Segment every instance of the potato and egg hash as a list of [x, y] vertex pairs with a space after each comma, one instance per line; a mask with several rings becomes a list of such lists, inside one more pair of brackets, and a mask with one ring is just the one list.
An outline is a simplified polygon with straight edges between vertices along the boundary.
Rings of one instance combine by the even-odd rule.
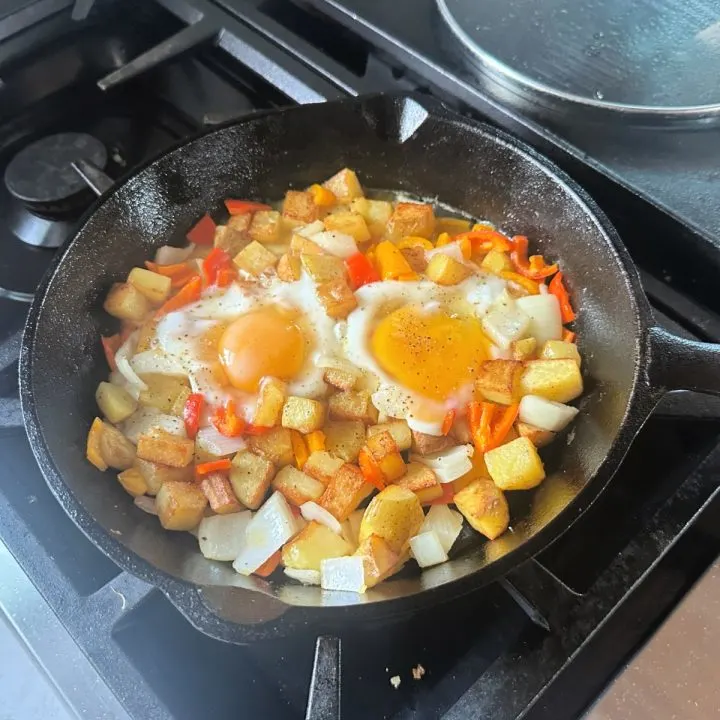
[[539, 451], [572, 421], [578, 410], [567, 403], [582, 395], [581, 358], [572, 332], [563, 326], [576, 318], [559, 267], [538, 255], [528, 256], [528, 238], [504, 236], [490, 224], [437, 215], [432, 204], [367, 198], [353, 170], [345, 169], [306, 190], [289, 190], [278, 207], [246, 200], [225, 200], [230, 219], [218, 226], [208, 215], [190, 230], [187, 248], [161, 247], [154, 261], [132, 269], [125, 282], [112, 285], [103, 308], [122, 323], [119, 333], [101, 339], [112, 374], [95, 392], [101, 415], [93, 421], [87, 440], [87, 459], [101, 470], [119, 469], [118, 481], [143, 510], [157, 515], [164, 529], [195, 532], [205, 558], [232, 562], [237, 573], [267, 577], [281, 566], [289, 577], [327, 589], [362, 592], [397, 572], [411, 557], [423, 568], [446, 561], [465, 521], [491, 541], [509, 529], [510, 517], [505, 493], [532, 489], [546, 476]]

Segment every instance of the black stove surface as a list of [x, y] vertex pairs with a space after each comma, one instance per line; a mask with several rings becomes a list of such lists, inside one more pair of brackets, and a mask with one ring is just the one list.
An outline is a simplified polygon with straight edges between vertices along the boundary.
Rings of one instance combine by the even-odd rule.
[[[603, 496], [570, 531], [545, 552], [499, 584], [484, 588], [455, 602], [372, 627], [348, 627], [343, 636], [343, 717], [348, 718], [551, 718], [555, 720], [578, 717], [720, 551], [720, 498], [716, 495], [720, 457], [720, 404], [686, 392], [668, 398], [645, 426], [622, 467]], [[27, 305], [0, 296], [0, 536], [127, 714], [102, 712], [84, 697], [84, 717], [180, 718], [303, 717], [312, 668], [314, 637], [311, 633], [248, 647], [231, 646], [208, 638], [189, 625], [160, 592], [122, 572], [85, 538], [52, 497], [35, 463], [21, 423], [17, 393], [17, 358]], [[120, 65], [195, 20], [178, 9], [179, 22], [170, 1], [142, 4], [142, 13], [129, 22], [117, 14], [115, 2], [99, 3], [90, 15], [91, 25], [83, 29], [53, 15], [31, 29], [52, 25], [52, 42], [30, 54], [32, 62], [0, 65], [0, 74], [18, 111], [0, 113], [0, 170], [24, 147], [44, 136], [68, 132], [90, 133], [108, 149], [108, 172], [115, 177], [202, 126], [203, 115], [220, 116], [302, 99], [307, 93], [331, 96], [327, 75], [313, 79], [306, 63], [322, 33], [323, 21], [296, 14], [292, 23], [305, 39], [278, 35], [276, 50], [247, 29], [259, 21], [254, 14], [241, 26], [228, 16], [225, 47], [197, 46], [104, 92], [94, 82], [117, 67], [111, 62], [94, 70], [78, 59], [80, 69], [61, 80], [52, 64], [61, 38], [74, 37], [77, 59], [84, 42], [97, 46], [100, 28], [107, 34], [102, 46], [125, 47]], [[707, 288], [714, 286], [714, 266], [706, 262], [700, 241], [677, 234], [675, 225], [648, 205], [642, 215], [628, 209], [624, 195], [608, 186], [597, 199], [619, 227], [643, 271], [643, 281], [661, 322], [675, 332], [720, 342], [720, 307]], [[0, 211], [0, 287], [31, 293], [55, 252], [23, 243]], [[51, 78], [43, 88], [25, 88], [24, 95], [43, 102], [30, 108], [21, 101], [17, 83], [25, 80], [30, 65]], [[69, 233], [86, 205], [51, 223]], [[359, 64], [365, 50], [359, 41], [349, 41], [348, 66]], [[379, 88], [393, 83], [392, 71], [377, 74]], [[692, 282], [682, 276], [687, 267], [705, 268]], [[339, 71], [332, 84], [336, 89], [353, 79]], [[195, 2], [216, 22], [210, 3]], [[298, 63], [288, 48], [289, 39], [304, 61]], [[670, 272], [665, 258], [678, 258]], [[42, 657], [41, 641], [32, 648]]]

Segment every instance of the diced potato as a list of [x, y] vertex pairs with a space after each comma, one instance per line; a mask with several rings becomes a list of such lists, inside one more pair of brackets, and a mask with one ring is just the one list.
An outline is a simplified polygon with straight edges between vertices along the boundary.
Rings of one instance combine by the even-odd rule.
[[581, 366], [581, 357], [577, 347], [574, 343], [565, 342], [560, 340], [547, 340], [543, 346], [538, 358], [542, 359], [571, 359], [577, 362], [578, 366]]
[[469, 231], [471, 227], [471, 223], [469, 220], [458, 218], [442, 216], [436, 218], [435, 227], [435, 234], [439, 235], [443, 233], [447, 233], [452, 236]]
[[455, 444], [452, 439], [446, 436], [434, 436], [416, 431], [412, 431], [412, 451], [422, 456], [433, 454], [441, 451]]
[[129, 468], [118, 474], [118, 480], [122, 486], [131, 496], [135, 497], [143, 495], [148, 492], [148, 486], [142, 474], [135, 468]]
[[481, 322], [485, 334], [499, 347], [505, 349], [509, 348], [513, 342], [521, 339], [527, 335], [527, 331], [530, 325], [530, 317], [516, 304], [518, 303], [505, 290], [492, 304]]
[[345, 168], [323, 183], [323, 186], [330, 190], [336, 196], [338, 204], [343, 204], [348, 203], [357, 198], [363, 197], [363, 190], [355, 172], [347, 168]]
[[221, 473], [211, 473], [200, 480], [200, 488], [208, 500], [211, 508], [214, 512], [220, 515], [235, 513], [240, 511], [242, 507], [238, 501], [228, 477]]
[[168, 481], [177, 482], [191, 482], [193, 479], [193, 467], [189, 465], [181, 468], [177, 468], [148, 461], [137, 457], [134, 462], [134, 466], [142, 475], [145, 480], [147, 487], [146, 494], [153, 496], [157, 494], [163, 484]]
[[375, 496], [367, 507], [360, 526], [359, 539], [361, 545], [371, 535], [375, 534], [383, 538], [395, 553], [405, 550], [411, 537], [415, 535], [424, 521], [424, 515], [420, 502], [415, 494], [410, 490], [391, 484]]
[[545, 477], [543, 464], [533, 443], [526, 437], [521, 437], [485, 453], [484, 458], [490, 476], [496, 485], [503, 490], [526, 490], [538, 486]]
[[412, 433], [406, 421], [402, 420], [392, 420], [387, 422], [367, 427], [367, 434], [368, 438], [385, 431], [389, 432], [397, 446], [398, 450], [402, 451], [409, 450], [412, 444]]
[[155, 373], [144, 373], [139, 376], [148, 387], [139, 394], [139, 404], [146, 407], [154, 407], [164, 413], [170, 413], [179, 395], [189, 387], [188, 379], [184, 377]]
[[398, 553], [394, 552], [389, 543], [383, 538], [378, 535], [372, 534], [361, 543], [354, 554], [363, 558], [365, 583], [368, 588], [372, 587], [386, 578], [394, 569], [399, 559]]
[[272, 462], [249, 451], [245, 450], [236, 454], [233, 459], [229, 477], [235, 495], [243, 505], [254, 510], [260, 507], [270, 486], [271, 481], [275, 474], [275, 468]]
[[335, 457], [326, 451], [318, 451], [311, 453], [303, 468], [303, 472], [326, 485], [327, 485], [335, 474], [344, 463], [342, 459]]
[[227, 221], [226, 226], [247, 237], [248, 235], [254, 213], [252, 212], [247, 212], [241, 214], [231, 215]]
[[185, 467], [193, 460], [195, 444], [193, 440], [174, 435], [160, 428], [153, 428], [139, 436], [137, 446], [137, 455], [142, 459], [174, 467]]
[[544, 447], [553, 441], [556, 437], [556, 433], [551, 431], [541, 429], [529, 424], [521, 422], [517, 422], [516, 425], [516, 429], [520, 437], [528, 438], [536, 448], [540, 448]]
[[390, 202], [357, 198], [351, 202], [351, 209], [353, 213], [358, 213], [364, 217], [372, 238], [379, 239], [384, 236], [386, 229], [387, 223], [392, 213], [392, 206]]
[[329, 231], [339, 232], [352, 237], [358, 243], [368, 242], [371, 238], [371, 234], [363, 216], [353, 212], [338, 212], [327, 216], [324, 221], [325, 228]]
[[403, 247], [401, 250], [402, 255], [407, 262], [412, 271], [416, 273], [425, 273], [428, 265], [425, 250], [421, 247], [413, 246], [411, 247]]
[[288, 501], [298, 506], [306, 502], [319, 500], [325, 491], [325, 486], [319, 481], [309, 476], [292, 466], [288, 465], [280, 469], [272, 481], [272, 487], [283, 494]]
[[279, 241], [281, 226], [281, 213], [271, 210], [260, 210], [253, 214], [248, 233], [251, 240], [263, 244], [271, 244]]
[[509, 525], [509, 509], [507, 501], [502, 491], [489, 479], [477, 479], [454, 495], [454, 501], [457, 508], [467, 520], [474, 529], [489, 539], [493, 540], [503, 534]]
[[[420, 490], [414, 492], [422, 504], [427, 504], [439, 498], [443, 495], [443, 485], [439, 484]], [[403, 478], [400, 483], [402, 485]]]
[[286, 193], [283, 203], [283, 218], [292, 222], [300, 224], [307, 224], [317, 220], [320, 216], [320, 208], [315, 203], [312, 193], [305, 191], [297, 191], [289, 190]]
[[114, 283], [110, 290], [103, 305], [106, 312], [117, 318], [134, 322], [140, 322], [152, 311], [152, 306], [149, 300], [133, 285], [129, 283]]
[[340, 421], [332, 420], [327, 422], [323, 428], [326, 438], [326, 450], [335, 456], [349, 462], [354, 462], [357, 458], [360, 450], [365, 442], [365, 428], [362, 421]]
[[113, 426], [104, 422], [99, 418], [95, 418], [88, 435], [86, 453], [87, 459], [99, 469], [106, 470], [109, 466], [119, 470], [126, 470], [132, 466], [135, 456], [135, 448], [119, 430]]
[[249, 441], [251, 450], [273, 463], [276, 467], [292, 464], [294, 460], [294, 456], [292, 444], [291, 433], [289, 429], [282, 427], [275, 427], [269, 431], [260, 435], [251, 437]]
[[285, 566], [290, 568], [319, 570], [321, 561], [327, 558], [343, 557], [351, 554], [353, 549], [351, 545], [339, 535], [320, 523], [311, 520], [304, 529], [284, 546], [282, 552], [282, 561]]
[[296, 430], [305, 434], [318, 430], [323, 426], [326, 412], [325, 403], [303, 397], [289, 396], [283, 406], [281, 422], [283, 427]]
[[126, 281], [132, 285], [139, 291], [152, 303], [158, 305], [163, 303], [169, 297], [171, 290], [171, 279], [158, 273], [153, 272], [144, 268], [134, 267], [130, 272]]
[[377, 421], [378, 416], [378, 412], [372, 402], [370, 392], [363, 390], [354, 391], [348, 390], [336, 394], [330, 397], [328, 403], [329, 415], [333, 419], [359, 420], [365, 423], [372, 423]]
[[175, 482], [166, 482], [159, 490], [156, 500], [156, 507], [161, 525], [167, 530], [187, 531], [196, 527], [202, 519], [208, 503], [207, 499], [200, 488], [193, 483]]
[[220, 225], [216, 227], [214, 238], [214, 247], [219, 248], [225, 251], [232, 257], [236, 255], [241, 251], [249, 244], [250, 240], [248, 232], [252, 217], [249, 213], [232, 217], [235, 218], [244, 218], [248, 226], [244, 230], [236, 229], [229, 225]]
[[568, 402], [580, 396], [583, 391], [583, 382], [577, 362], [571, 359], [559, 359], [555, 360], [534, 360], [525, 362], [525, 369], [521, 377], [520, 386], [522, 395], [538, 395], [547, 399], [562, 403]]
[[432, 257], [425, 271], [428, 278], [437, 284], [445, 286], [455, 285], [466, 279], [472, 272], [468, 266], [444, 254], [437, 254]]
[[258, 242], [253, 241], [234, 257], [233, 261], [238, 268], [253, 276], [258, 277], [272, 268], [277, 264], [278, 260], [275, 255]]
[[285, 282], [294, 282], [300, 279], [302, 267], [300, 257], [286, 253], [280, 257], [276, 270], [279, 278]]
[[512, 271], [513, 269], [513, 265], [508, 253], [496, 250], [490, 250], [482, 261], [480, 266], [485, 271], [499, 275], [501, 272]]
[[308, 254], [304, 253], [300, 255], [300, 260], [305, 271], [310, 275], [314, 282], [318, 284], [338, 280], [346, 281], [346, 268], [345, 264], [341, 258], [330, 255], [320, 254]]
[[428, 239], [432, 237], [435, 229], [435, 219], [432, 206], [426, 204], [402, 202], [397, 203], [387, 224], [386, 237], [392, 241], [397, 242], [404, 237], [412, 235], [423, 237]]
[[322, 247], [305, 236], [298, 233], [294, 233], [291, 238], [289, 250], [290, 255], [295, 256], [300, 256], [301, 254], [312, 255], [321, 255], [325, 253]]
[[532, 359], [535, 353], [537, 345], [537, 341], [533, 336], [515, 341], [511, 345], [512, 359], [522, 361]]
[[475, 385], [475, 389], [482, 399], [495, 403], [509, 405], [520, 399], [520, 378], [525, 369], [521, 361], [497, 359], [483, 362], [477, 372]]
[[394, 484], [412, 491], [416, 493], [439, 485], [438, 479], [432, 469], [422, 463], [416, 462], [410, 462], [406, 467], [407, 471], [405, 475], [394, 481]]
[[274, 427], [280, 423], [281, 418], [286, 396], [286, 384], [282, 381], [276, 378], [267, 377], [261, 382], [258, 399], [253, 421], [254, 424], [261, 427]]
[[343, 522], [373, 490], [373, 486], [366, 481], [358, 467], [350, 464], [344, 464], [333, 476], [319, 501], [320, 505], [334, 515], [337, 520]]
[[112, 423], [119, 423], [126, 419], [136, 411], [137, 407], [137, 401], [125, 390], [119, 386], [106, 382], [101, 382], [98, 386], [95, 396], [98, 407], [106, 418]]
[[391, 434], [387, 431], [383, 431], [368, 437], [366, 446], [382, 473], [384, 478], [388, 482], [394, 482], [403, 476], [407, 470], [405, 463]]
[[327, 368], [324, 373], [324, 378], [325, 382], [341, 390], [352, 390], [360, 377], [360, 373], [349, 372], [349, 371], [336, 368]]
[[187, 401], [191, 393], [191, 387], [186, 387], [181, 389], [170, 409], [169, 414], [179, 417], [183, 417], [183, 412]]
[[357, 300], [346, 280], [342, 279], [338, 279], [317, 285], [317, 295], [328, 316], [334, 319], [343, 319], [357, 307]]
[[157, 344], [156, 332], [158, 320], [152, 316], [150, 316], [142, 323], [138, 330], [138, 335], [136, 349], [136, 354], [153, 348]]

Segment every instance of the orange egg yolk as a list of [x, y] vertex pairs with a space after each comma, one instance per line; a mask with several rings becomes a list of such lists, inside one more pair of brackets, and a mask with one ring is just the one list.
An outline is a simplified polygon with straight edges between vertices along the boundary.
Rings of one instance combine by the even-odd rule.
[[471, 382], [481, 363], [488, 358], [489, 343], [478, 321], [472, 318], [456, 318], [441, 312], [426, 313], [412, 307], [403, 307], [391, 313], [381, 320], [374, 332], [371, 341], [372, 351], [381, 368], [407, 388], [423, 396], [442, 401], [448, 399], [459, 388]]
[[247, 392], [256, 392], [262, 377], [271, 376], [288, 381], [297, 375], [303, 364], [305, 352], [304, 336], [292, 318], [271, 309], [264, 309], [247, 314], [231, 323], [222, 335], [219, 345], [219, 357], [231, 384], [235, 387]]

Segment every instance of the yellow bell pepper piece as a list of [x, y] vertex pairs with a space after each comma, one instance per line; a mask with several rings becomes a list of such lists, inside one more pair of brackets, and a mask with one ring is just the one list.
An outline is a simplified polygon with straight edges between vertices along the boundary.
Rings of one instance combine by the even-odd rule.
[[326, 436], [322, 431], [318, 430], [307, 434], [305, 438], [309, 452], [311, 453], [325, 450]]
[[321, 207], [328, 207], [333, 205], [336, 203], [337, 199], [333, 192], [326, 188], [318, 184], [313, 184], [309, 189], [309, 191], [313, 197], [314, 204]]
[[413, 270], [397, 246], [389, 241], [383, 241], [376, 246], [375, 253], [375, 257], [380, 275], [383, 280], [415, 280], [419, 277]]
[[397, 248], [401, 250], [406, 248], [415, 247], [420, 247], [426, 250], [433, 250], [433, 245], [431, 241], [425, 238], [417, 236], [406, 236], [397, 244]]
[[291, 439], [293, 452], [294, 454], [296, 467], [301, 471], [308, 459], [309, 455], [307, 446], [304, 437], [296, 430], [291, 430]]
[[529, 294], [534, 295], [539, 294], [539, 283], [518, 273], [509, 271], [501, 271], [499, 274], [502, 278], [515, 283], [525, 289]]

